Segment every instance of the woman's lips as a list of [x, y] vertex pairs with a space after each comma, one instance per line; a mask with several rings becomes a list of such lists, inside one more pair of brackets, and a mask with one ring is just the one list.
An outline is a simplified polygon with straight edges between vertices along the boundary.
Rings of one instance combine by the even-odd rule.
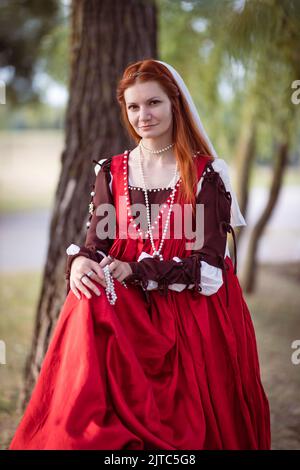
[[147, 129], [151, 127], [154, 127], [156, 125], [150, 125], [146, 126], [142, 126], [141, 128], [143, 129]]

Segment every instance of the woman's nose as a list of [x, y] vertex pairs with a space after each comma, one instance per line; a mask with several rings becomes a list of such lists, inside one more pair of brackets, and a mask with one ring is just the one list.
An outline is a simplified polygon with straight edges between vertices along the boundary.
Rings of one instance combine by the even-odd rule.
[[151, 115], [149, 111], [145, 108], [141, 108], [140, 111], [140, 118], [141, 120], [145, 120], [147, 121], [151, 119]]

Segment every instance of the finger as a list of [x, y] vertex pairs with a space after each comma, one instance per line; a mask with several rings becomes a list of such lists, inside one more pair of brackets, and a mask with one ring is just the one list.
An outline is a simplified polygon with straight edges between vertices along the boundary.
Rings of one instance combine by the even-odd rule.
[[110, 262], [109, 269], [109, 270], [111, 273], [115, 271], [119, 264], [117, 260], [114, 260], [111, 264]]
[[102, 286], [105, 288], [107, 287], [105, 279], [99, 279], [97, 282]]
[[98, 278], [103, 279], [104, 279], [104, 275], [103, 268], [102, 269], [98, 263], [95, 263], [95, 265], [93, 265], [93, 271], [97, 274], [92, 276], [94, 277], [91, 278], [95, 279], [96, 275], [97, 275]]
[[91, 295], [89, 291], [84, 285], [81, 281], [85, 278], [82, 278], [82, 280], [79, 280], [77, 281], [76, 286], [79, 291], [83, 293], [86, 297], [90, 299], [91, 297]]
[[126, 273], [122, 272], [120, 276], [118, 277], [118, 281], [121, 282], [125, 279], [127, 279], [125, 278], [129, 275]]
[[93, 272], [89, 277], [91, 280], [96, 282], [100, 284], [104, 287], [106, 287], [106, 283], [104, 273], [102, 267], [101, 269], [98, 263], [96, 263], [96, 264], [93, 268]]
[[70, 283], [70, 287], [75, 296], [80, 300], [81, 298], [80, 292], [78, 290], [74, 282], [72, 280]]
[[101, 268], [102, 268], [109, 264], [113, 261], [111, 257], [107, 256], [103, 258], [99, 264]]
[[100, 291], [99, 290], [95, 284], [90, 280], [88, 276], [84, 276], [81, 280], [81, 282], [93, 291], [97, 296], [101, 295]]
[[112, 273], [113, 278], [117, 279], [118, 280], [120, 279], [118, 278], [122, 275], [123, 269], [122, 271], [122, 266], [119, 265]]
[[101, 279], [95, 274], [92, 276], [89, 277], [93, 280], [91, 281], [93, 281], [100, 284], [101, 286], [106, 287], [106, 283], [105, 278]]

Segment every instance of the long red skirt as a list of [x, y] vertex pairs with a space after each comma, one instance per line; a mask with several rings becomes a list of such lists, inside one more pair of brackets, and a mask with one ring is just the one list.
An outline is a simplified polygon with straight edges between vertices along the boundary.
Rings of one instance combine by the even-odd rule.
[[237, 278], [233, 273], [231, 260], [226, 258], [229, 265], [228, 280], [230, 305], [227, 309], [224, 284], [215, 295], [194, 297], [189, 289], [181, 292], [169, 291], [166, 299], [157, 291], [151, 291], [151, 305], [148, 307], [140, 287], [131, 286], [127, 289], [115, 281], [118, 299], [114, 307], [109, 304], [103, 287], [98, 285], [102, 296], [92, 295], [92, 299], [79, 299], [70, 291], [63, 306], [37, 382], [24, 415], [10, 445], [9, 449], [105, 449], [109, 450], [132, 449], [182, 449], [186, 450], [215, 449], [270, 449], [270, 418], [268, 401], [261, 383], [256, 341], [252, 321]]

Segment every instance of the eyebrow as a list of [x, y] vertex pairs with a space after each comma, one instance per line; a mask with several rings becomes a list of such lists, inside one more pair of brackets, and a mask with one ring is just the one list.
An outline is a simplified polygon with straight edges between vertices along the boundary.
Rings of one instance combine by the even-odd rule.
[[[148, 102], [154, 99], [160, 99], [160, 97], [155, 96], [153, 97], [152, 97], [145, 101], [149, 101]], [[137, 103], [131, 102], [126, 104], [129, 105], [135, 104]]]

